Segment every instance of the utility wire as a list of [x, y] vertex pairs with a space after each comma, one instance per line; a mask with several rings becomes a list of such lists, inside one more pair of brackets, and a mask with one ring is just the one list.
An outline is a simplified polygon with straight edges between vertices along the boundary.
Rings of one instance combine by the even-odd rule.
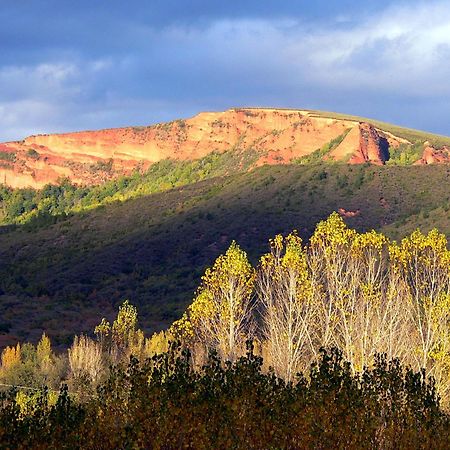
[[[26, 389], [30, 390], [41, 391], [45, 389], [43, 388], [37, 388], [29, 386], [19, 385], [14, 385], [10, 384], [0, 383], [0, 386], [15, 388]], [[59, 393], [60, 391], [52, 389], [47, 387], [46, 389], [49, 391], [55, 392]]]

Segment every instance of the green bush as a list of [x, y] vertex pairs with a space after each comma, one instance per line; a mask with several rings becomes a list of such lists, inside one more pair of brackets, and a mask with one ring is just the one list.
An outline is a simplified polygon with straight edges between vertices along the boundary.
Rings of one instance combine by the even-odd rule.
[[0, 152], [0, 160], [14, 162], [16, 158], [16, 153], [12, 152]]
[[31, 158], [34, 159], [39, 159], [40, 155], [39, 154], [36, 150], [30, 148], [30, 149], [27, 150], [26, 155]]
[[450, 437], [449, 417], [441, 411], [432, 380], [425, 380], [424, 374], [402, 368], [397, 360], [388, 361], [380, 354], [373, 369], [366, 369], [362, 375], [354, 375], [338, 350], [322, 351], [319, 362], [312, 366], [307, 376], [299, 374], [295, 383], [286, 383], [272, 374], [262, 372], [263, 359], [255, 354], [250, 343], [247, 354], [233, 364], [221, 362], [215, 353], [211, 355], [206, 365], [197, 371], [192, 368], [190, 352], [173, 344], [168, 352], [157, 355], [142, 363], [132, 357], [129, 366], [113, 368], [109, 377], [86, 402], [79, 401], [63, 387], [56, 403], [51, 404], [45, 390], [35, 401], [30, 413], [21, 414], [15, 390], [0, 397], [0, 441], [5, 448], [82, 448], [91, 449], [141, 448], [164, 449], [193, 448], [197, 449], [330, 448], [447, 448]]

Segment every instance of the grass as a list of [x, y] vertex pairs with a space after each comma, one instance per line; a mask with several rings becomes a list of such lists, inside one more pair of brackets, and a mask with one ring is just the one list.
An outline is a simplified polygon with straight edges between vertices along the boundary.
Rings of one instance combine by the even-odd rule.
[[362, 122], [361, 121], [370, 123], [380, 130], [388, 132], [414, 143], [418, 141], [423, 142], [428, 141], [433, 145], [437, 147], [450, 146], [450, 137], [431, 133], [419, 130], [399, 126], [373, 119], [340, 113], [310, 110], [310, 112], [313, 117], [322, 117], [346, 120]]
[[314, 110], [287, 108], [259, 107], [249, 107], [247, 108], [236, 108], [236, 110], [247, 110], [251, 111], [252, 109], [271, 110], [275, 109], [280, 111], [295, 112], [305, 111], [312, 117], [320, 117], [361, 122], [367, 122], [372, 124], [377, 128], [383, 131], [389, 132], [397, 136], [407, 140], [413, 143], [420, 141], [421, 143], [428, 141], [434, 146], [439, 148], [443, 146], [450, 146], [450, 137], [431, 133], [424, 131], [414, 129], [395, 125], [374, 119], [342, 113]]
[[0, 152], [0, 160], [4, 161], [13, 162], [15, 161], [16, 157], [16, 153], [12, 152]]
[[[306, 155], [293, 161], [293, 163], [302, 164], [311, 164], [315, 163], [322, 162], [324, 157], [326, 156], [341, 144], [349, 132], [350, 128], [343, 133], [337, 137], [333, 139], [320, 148], [308, 155]], [[329, 162], [333, 162], [333, 160], [329, 160]]]

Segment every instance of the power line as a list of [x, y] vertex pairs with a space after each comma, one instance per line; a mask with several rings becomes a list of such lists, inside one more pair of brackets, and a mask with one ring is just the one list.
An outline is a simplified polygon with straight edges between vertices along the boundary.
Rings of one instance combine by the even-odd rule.
[[[13, 388], [27, 389], [29, 390], [42, 391], [45, 389], [43, 388], [37, 388], [29, 386], [19, 385], [14, 385], [10, 384], [0, 383], [0, 386], [8, 387]], [[49, 387], [45, 388], [49, 391], [55, 392], [59, 393], [59, 391], [54, 389], [48, 388]]]

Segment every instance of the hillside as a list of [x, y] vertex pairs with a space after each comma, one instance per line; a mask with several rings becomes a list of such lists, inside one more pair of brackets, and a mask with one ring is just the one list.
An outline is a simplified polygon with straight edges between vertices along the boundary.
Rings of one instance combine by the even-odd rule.
[[[117, 188], [118, 195], [109, 198], [106, 202], [48, 220], [31, 220], [23, 225], [4, 227], [0, 239], [0, 289], [1, 345], [20, 339], [37, 340], [45, 328], [58, 345], [68, 345], [74, 333], [91, 330], [103, 314], [111, 318], [118, 303], [127, 298], [139, 307], [144, 330], [151, 331], [165, 327], [178, 317], [190, 301], [204, 269], [235, 239], [248, 252], [253, 263], [267, 248], [267, 239], [278, 232], [287, 232], [297, 228], [305, 238], [311, 234], [317, 222], [337, 209], [350, 225], [360, 230], [376, 228], [394, 237], [405, 224], [430, 226], [426, 218], [436, 209], [447, 215], [450, 199], [447, 188], [450, 170], [446, 165], [416, 166], [412, 167], [326, 164], [266, 166], [232, 175], [220, 175], [218, 167], [222, 167], [224, 159], [206, 175], [201, 171], [207, 160], [200, 160], [195, 167], [182, 165], [178, 167], [178, 177], [183, 180], [181, 168], [189, 167], [186, 184], [168, 190], [167, 179], [151, 172], [146, 178], [136, 178], [127, 198], [127, 188]], [[149, 187], [163, 179], [167, 181], [147, 194]], [[447, 220], [441, 230], [450, 233]]]
[[427, 230], [438, 224], [443, 232], [449, 233], [448, 216], [450, 198], [447, 188], [450, 166], [436, 163], [447, 162], [450, 139], [362, 118], [318, 111], [247, 108], [215, 113], [202, 113], [190, 119], [150, 126], [53, 135], [32, 136], [22, 141], [0, 145], [1, 173], [4, 183], [0, 190], [0, 346], [22, 340], [36, 341], [45, 329], [59, 346], [68, 345], [74, 333], [91, 330], [102, 315], [112, 316], [118, 304], [128, 297], [140, 309], [144, 329], [148, 332], [166, 327], [180, 315], [190, 301], [205, 268], [235, 240], [248, 252], [253, 263], [266, 250], [268, 238], [279, 232], [286, 233], [296, 228], [305, 239], [310, 236], [317, 222], [336, 210], [357, 230], [377, 229], [396, 239], [418, 226]]
[[178, 161], [193, 161], [214, 153], [233, 152], [254, 152], [256, 156], [252, 167], [285, 164], [297, 161], [308, 163], [315, 161], [342, 162], [353, 164], [370, 163], [378, 165], [389, 164], [426, 164], [449, 161], [450, 138], [398, 127], [373, 120], [339, 114], [314, 111], [259, 108], [243, 108], [217, 112], [205, 112], [188, 119], [141, 127], [131, 127], [71, 133], [29, 136], [21, 141], [0, 144], [0, 180], [5, 184], [15, 188], [33, 187], [39, 189], [64, 177], [79, 185], [96, 185], [123, 175], [129, 175], [135, 170], [143, 172], [155, 163], [167, 159]]

